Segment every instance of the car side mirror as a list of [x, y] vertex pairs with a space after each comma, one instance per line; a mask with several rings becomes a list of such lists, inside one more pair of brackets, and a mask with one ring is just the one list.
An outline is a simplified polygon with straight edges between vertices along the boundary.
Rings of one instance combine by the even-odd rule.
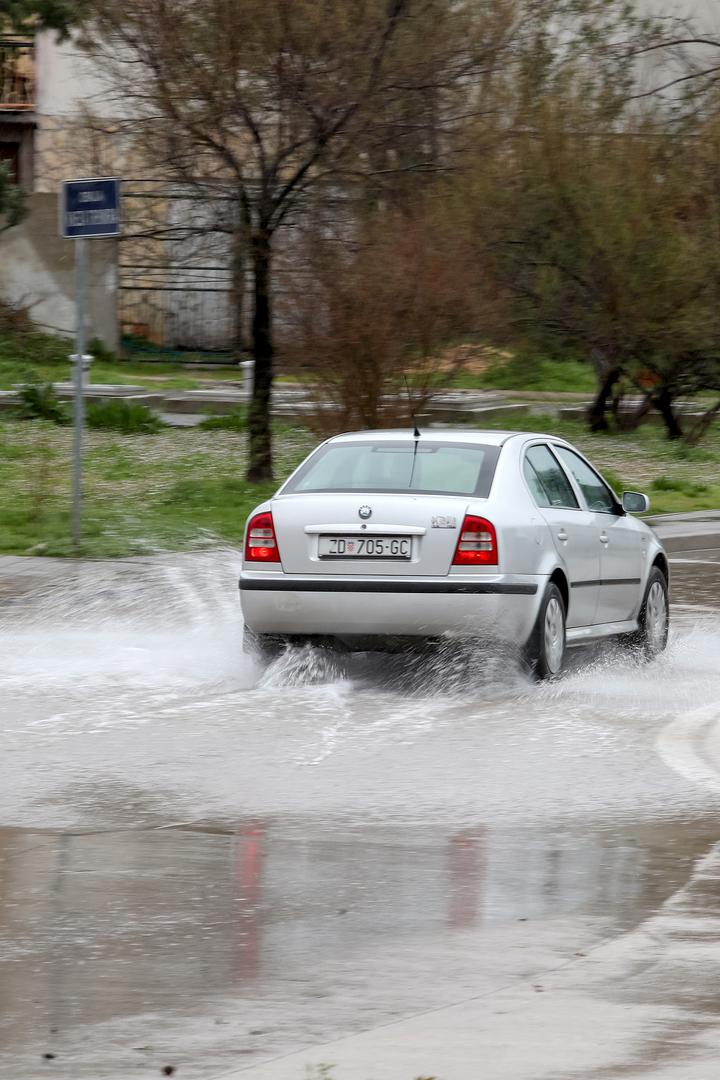
[[622, 493], [622, 504], [623, 508], [627, 513], [634, 514], [642, 514], [647, 512], [650, 507], [650, 502], [648, 497], [644, 494], [632, 491], [627, 491]]

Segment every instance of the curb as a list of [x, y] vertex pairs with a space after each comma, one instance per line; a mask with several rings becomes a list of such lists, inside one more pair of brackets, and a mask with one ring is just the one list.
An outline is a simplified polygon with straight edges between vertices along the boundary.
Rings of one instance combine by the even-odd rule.
[[669, 536], [657, 533], [668, 555], [697, 551], [711, 551], [716, 552], [720, 551], [720, 533], [709, 533], [701, 537], [696, 534], [690, 535]]
[[685, 514], [672, 514], [652, 516], [645, 520], [661, 541], [669, 554], [682, 552], [720, 549], [720, 511], [699, 511]]

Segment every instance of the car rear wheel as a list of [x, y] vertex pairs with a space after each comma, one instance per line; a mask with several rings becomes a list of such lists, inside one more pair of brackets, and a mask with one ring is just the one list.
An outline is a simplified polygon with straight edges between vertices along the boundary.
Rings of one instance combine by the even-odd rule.
[[640, 650], [646, 658], [651, 659], [663, 652], [667, 644], [669, 628], [669, 607], [667, 579], [657, 566], [651, 570], [640, 610], [638, 621], [638, 630], [623, 640], [630, 646]]
[[546, 588], [535, 629], [526, 650], [529, 663], [536, 678], [541, 679], [553, 678], [559, 675], [562, 669], [566, 645], [566, 615], [564, 602], [561, 594], [556, 585], [550, 583]]

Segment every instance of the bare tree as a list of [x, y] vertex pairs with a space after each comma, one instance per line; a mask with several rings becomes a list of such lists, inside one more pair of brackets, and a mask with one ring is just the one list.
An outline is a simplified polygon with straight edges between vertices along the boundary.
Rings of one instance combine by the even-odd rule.
[[704, 18], [699, 15], [695, 18], [671, 14], [645, 23], [637, 39], [632, 44], [632, 53], [636, 61], [642, 62], [643, 82], [635, 96], [639, 98], [663, 98], [677, 104], [683, 104], [691, 109], [701, 108], [716, 96], [720, 75], [720, 28], [716, 18], [710, 17], [711, 7], [705, 9]]
[[293, 224], [309, 202], [335, 196], [369, 177], [434, 172], [450, 164], [469, 114], [476, 110], [478, 81], [497, 65], [515, 26], [517, 0], [494, 0], [489, 4], [444, 0], [217, 0], [94, 0], [95, 29], [90, 44], [121, 105], [127, 131], [157, 174], [233, 196], [232, 227], [252, 267], [252, 348], [256, 371], [249, 417], [250, 448], [248, 478], [257, 481], [272, 476], [270, 413], [274, 344], [272, 310], [274, 251], [278, 231]]
[[315, 382], [314, 424], [323, 434], [356, 428], [374, 428], [410, 424], [412, 414], [419, 418], [438, 384], [438, 375], [446, 378], [452, 371], [438, 372], [438, 354], [451, 341], [458, 341], [473, 327], [477, 309], [478, 290], [469, 244], [425, 205], [401, 210], [372, 210], [359, 220], [352, 243], [326, 230], [312, 231], [306, 238], [303, 261], [307, 272], [289, 298], [294, 341], [293, 362]]

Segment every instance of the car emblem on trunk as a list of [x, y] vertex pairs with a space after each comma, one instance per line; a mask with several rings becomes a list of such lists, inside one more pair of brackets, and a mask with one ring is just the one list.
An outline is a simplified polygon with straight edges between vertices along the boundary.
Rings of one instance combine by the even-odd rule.
[[369, 519], [372, 515], [372, 510], [368, 505], [364, 505], [359, 508], [358, 513], [360, 518], [364, 520]]

